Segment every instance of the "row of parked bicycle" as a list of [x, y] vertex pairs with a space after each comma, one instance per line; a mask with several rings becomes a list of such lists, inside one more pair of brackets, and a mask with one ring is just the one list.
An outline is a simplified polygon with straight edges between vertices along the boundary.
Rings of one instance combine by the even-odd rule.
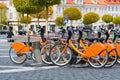
[[[42, 33], [41, 35], [40, 46], [40, 52], [42, 56], [42, 61], [47, 64], [54, 64], [60, 66], [76, 64], [85, 64], [87, 63], [94, 68], [111, 67], [117, 62], [120, 63], [120, 45], [116, 38], [119, 37], [120, 37], [120, 35], [117, 31], [113, 30], [110, 30], [104, 31], [104, 33], [106, 36], [106, 38], [101, 38], [101, 32], [98, 32], [98, 38], [87, 38], [83, 40], [82, 38], [83, 36], [83, 32], [85, 32], [85, 30], [78, 30], [79, 35], [77, 40], [72, 40], [71, 38], [73, 34], [72, 29], [69, 28], [67, 32], [68, 34], [67, 40], [63, 39], [53, 38], [45, 38], [44, 35], [44, 30], [41, 29]], [[25, 62], [28, 58], [29, 59], [35, 60], [34, 53], [34, 51], [32, 47], [32, 43], [30, 46], [29, 42], [24, 43], [22, 42], [12, 42], [10, 45], [11, 47], [9, 51], [10, 58], [13, 62], [17, 64], [21, 64]], [[114, 38], [113, 40], [109, 40], [110, 32], [113, 32], [114, 34]]]

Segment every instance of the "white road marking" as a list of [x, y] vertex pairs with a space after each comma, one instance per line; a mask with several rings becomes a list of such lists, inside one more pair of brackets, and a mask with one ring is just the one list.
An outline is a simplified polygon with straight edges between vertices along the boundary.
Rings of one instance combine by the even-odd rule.
[[0, 56], [0, 58], [8, 58], [10, 56]]
[[9, 51], [9, 49], [0, 49], [0, 51]]
[[0, 68], [16, 68], [14, 69], [10, 69], [4, 70], [0, 70], [0, 73], [10, 73], [23, 72], [37, 70], [43, 70], [55, 68], [60, 68], [57, 66], [52, 66], [38, 67], [29, 67], [15, 66], [0, 66]]

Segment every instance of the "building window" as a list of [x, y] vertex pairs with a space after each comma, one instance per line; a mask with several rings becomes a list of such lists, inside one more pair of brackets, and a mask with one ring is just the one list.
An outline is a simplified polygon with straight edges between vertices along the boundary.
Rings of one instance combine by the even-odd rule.
[[112, 11], [114, 11], [114, 7], [112, 7]]
[[116, 11], [118, 11], [118, 7], [116, 5]]
[[83, 4], [83, 0], [80, 0], [80, 4]]
[[13, 19], [13, 14], [11, 12], [10, 15], [9, 19]]
[[62, 4], [65, 4], [65, 0], [62, 0]]
[[97, 0], [93, 0], [93, 3], [96, 4], [97, 4]]

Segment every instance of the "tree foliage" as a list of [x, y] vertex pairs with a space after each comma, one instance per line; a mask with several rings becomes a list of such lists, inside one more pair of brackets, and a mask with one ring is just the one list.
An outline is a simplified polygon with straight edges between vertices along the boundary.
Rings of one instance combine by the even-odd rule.
[[83, 18], [83, 23], [87, 25], [97, 22], [100, 18], [98, 14], [94, 12], [89, 12], [85, 14]]
[[0, 8], [3, 9], [7, 9], [7, 8], [4, 4], [0, 3]]
[[115, 24], [120, 24], [120, 16], [115, 16], [114, 18], [113, 16], [113, 21], [111, 21]]
[[13, 3], [17, 11], [24, 14], [32, 14], [40, 12], [40, 11], [44, 8], [40, 6], [36, 6], [32, 4], [33, 3], [28, 0], [13, 0]]
[[27, 20], [27, 16], [21, 16], [20, 18], [20, 22], [25, 24], [29, 23], [27, 24], [30, 24], [32, 19], [29, 15]]
[[61, 0], [29, 0], [35, 5], [48, 6], [52, 6], [58, 4], [62, 3], [61, 2]]
[[1, 24], [7, 25], [7, 20], [6, 9], [5, 10], [4, 8], [0, 10], [0, 20]]
[[64, 22], [64, 17], [60, 17], [62, 16], [58, 17], [55, 19], [55, 21], [57, 26], [64, 26], [65, 25]]
[[63, 12], [63, 16], [67, 16], [69, 20], [76, 20], [81, 19], [82, 15], [81, 11], [77, 8], [75, 7], [68, 7], [70, 8], [66, 8]]
[[[46, 17], [46, 10], [45, 9], [36, 14], [33, 14], [32, 17], [37, 18], [41, 18], [45, 19]], [[51, 17], [53, 13], [53, 8], [54, 7], [50, 6], [48, 8], [48, 17]]]
[[113, 18], [114, 17], [109, 14], [104, 14], [102, 17], [102, 21], [106, 23], [108, 23], [112, 22]]

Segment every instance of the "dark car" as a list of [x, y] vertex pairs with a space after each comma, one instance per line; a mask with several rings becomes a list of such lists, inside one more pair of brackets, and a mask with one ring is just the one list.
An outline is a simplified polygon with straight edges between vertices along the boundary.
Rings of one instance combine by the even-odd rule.
[[8, 31], [6, 30], [0, 30], [0, 34], [2, 35], [3, 34], [7, 34]]
[[18, 34], [21, 35], [26, 35], [26, 30], [24, 30], [22, 29], [18, 31]]

